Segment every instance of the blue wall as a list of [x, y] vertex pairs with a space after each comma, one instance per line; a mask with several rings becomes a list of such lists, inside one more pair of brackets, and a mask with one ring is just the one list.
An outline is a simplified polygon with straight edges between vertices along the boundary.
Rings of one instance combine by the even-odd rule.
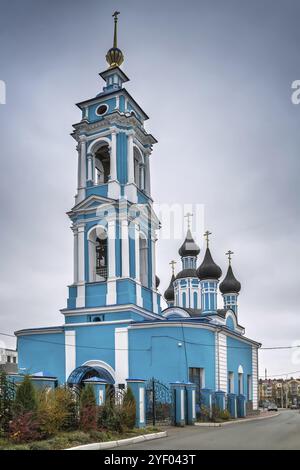
[[37, 334], [20, 337], [18, 337], [17, 344], [18, 351], [19, 369], [22, 373], [28, 373], [32, 374], [43, 371], [52, 376], [56, 377], [63, 383], [65, 379], [65, 350], [64, 333], [54, 333], [52, 334]]
[[[150, 329], [129, 329], [129, 338], [130, 352], [129, 350], [130, 377], [144, 378], [147, 379], [153, 377], [165, 383], [188, 380], [188, 367], [197, 367], [205, 369], [205, 385], [210, 388], [215, 389], [215, 335], [212, 331], [196, 328], [195, 329], [189, 328], [173, 327], [166, 325], [166, 327], [154, 327]], [[187, 343], [202, 343], [200, 344], [187, 344], [184, 348], [183, 337]], [[177, 345], [181, 342], [182, 346]]]
[[227, 336], [227, 364], [228, 372], [234, 372], [234, 393], [238, 393], [238, 369], [240, 365], [243, 367], [243, 386], [244, 394], [247, 395], [247, 375], [252, 375], [252, 346], [245, 343], [234, 338]]

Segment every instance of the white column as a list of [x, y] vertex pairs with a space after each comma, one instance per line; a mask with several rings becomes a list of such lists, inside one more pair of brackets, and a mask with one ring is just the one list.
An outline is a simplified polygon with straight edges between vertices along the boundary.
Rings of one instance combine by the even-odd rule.
[[141, 284], [140, 281], [140, 238], [139, 233], [140, 235], [140, 230], [138, 224], [135, 224], [135, 268], [136, 290], [136, 301], [137, 305], [143, 307], [142, 290]]
[[252, 397], [253, 409], [256, 410], [258, 409], [258, 350], [256, 346], [252, 346]]
[[227, 393], [228, 383], [227, 359], [227, 336], [222, 333], [218, 332], [215, 334], [216, 368], [216, 391], [223, 391]]
[[71, 373], [76, 367], [76, 331], [72, 330], [66, 330], [65, 333], [65, 375], [66, 381]]
[[114, 220], [109, 220], [108, 223], [108, 278], [115, 278], [116, 274], [116, 264], [115, 254], [116, 232], [116, 221]]
[[128, 180], [128, 184], [130, 184], [134, 183], [134, 162], [133, 143], [133, 135], [132, 133], [128, 135], [127, 154], [127, 162]]
[[86, 185], [86, 141], [84, 140], [81, 141], [80, 150], [80, 179], [79, 188], [84, 188]]
[[151, 190], [150, 173], [150, 166], [149, 155], [147, 152], [144, 157], [145, 161], [145, 170], [146, 174], [145, 181], [145, 189], [146, 193], [150, 196], [151, 194]]
[[139, 281], [140, 281], [140, 238], [139, 233], [140, 235], [140, 230], [138, 224], [135, 224], [135, 279]]
[[116, 135], [116, 131], [112, 131], [111, 147], [110, 158], [110, 176], [112, 181], [117, 180], [117, 152]]
[[77, 293], [76, 306], [77, 308], [85, 306], [85, 248], [84, 250], [85, 244], [85, 227], [82, 225], [78, 227], [78, 272]]
[[75, 285], [78, 281], [78, 231], [77, 227], [74, 227], [73, 229], [74, 241], [73, 259], [74, 273], [74, 283]]
[[90, 152], [87, 156], [88, 168], [88, 173], [87, 180], [89, 181], [93, 181], [93, 156]]
[[122, 257], [122, 277], [129, 277], [130, 273], [129, 254], [129, 239], [128, 224], [128, 220], [127, 219], [121, 221], [121, 235]]
[[107, 290], [107, 294], [106, 301], [107, 305], [114, 305], [117, 303], [116, 280], [116, 254], [115, 250], [116, 236], [116, 220], [109, 220], [108, 223], [108, 273]]
[[129, 368], [128, 345], [128, 328], [116, 328], [115, 331], [115, 381], [116, 385], [119, 384], [126, 384], [126, 381], [129, 377]]

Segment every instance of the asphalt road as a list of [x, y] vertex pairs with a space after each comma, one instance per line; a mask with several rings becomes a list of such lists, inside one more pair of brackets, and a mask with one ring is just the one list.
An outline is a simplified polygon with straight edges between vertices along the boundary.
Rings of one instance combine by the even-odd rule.
[[207, 428], [194, 426], [190, 426], [183, 428], [168, 428], [168, 438], [160, 439], [133, 445], [120, 447], [120, 450], [213, 450], [233, 449], [250, 450], [258, 449], [263, 450], [275, 450], [279, 449], [288, 450], [300, 450], [300, 415], [299, 410], [285, 410], [280, 412], [280, 415], [262, 420], [250, 421], [238, 424], [230, 424], [223, 427], [215, 428]]

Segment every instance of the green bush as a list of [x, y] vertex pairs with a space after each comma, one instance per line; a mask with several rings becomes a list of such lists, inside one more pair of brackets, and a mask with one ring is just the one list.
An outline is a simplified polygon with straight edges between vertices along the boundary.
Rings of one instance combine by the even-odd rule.
[[114, 404], [113, 400], [107, 400], [104, 406], [99, 407], [98, 414], [98, 429], [105, 429], [113, 432], [122, 433], [124, 428], [124, 418], [121, 407]]
[[42, 390], [37, 393], [38, 403], [38, 408], [37, 413], [40, 426], [40, 430], [43, 437], [48, 437], [65, 430], [71, 431], [77, 428], [77, 409], [76, 400], [71, 390], [67, 387], [57, 387], [59, 388], [49, 390], [49, 389]]
[[37, 410], [37, 398], [35, 390], [31, 380], [29, 376], [25, 374], [23, 381], [17, 387], [16, 395], [14, 403], [13, 408], [14, 415], [22, 415], [30, 412], [35, 413]]
[[125, 425], [128, 429], [132, 429], [135, 427], [136, 419], [136, 402], [132, 391], [130, 387], [128, 387], [124, 395], [122, 406], [122, 409], [123, 421]]

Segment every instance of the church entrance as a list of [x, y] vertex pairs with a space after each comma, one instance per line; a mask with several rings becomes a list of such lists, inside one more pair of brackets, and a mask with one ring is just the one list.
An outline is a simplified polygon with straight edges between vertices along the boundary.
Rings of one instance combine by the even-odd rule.
[[84, 365], [74, 369], [67, 380], [67, 384], [72, 387], [81, 387], [84, 381], [85, 380], [93, 378], [97, 378], [103, 380], [109, 385], [113, 386], [115, 382], [111, 374], [105, 369], [99, 366], [92, 366]]

